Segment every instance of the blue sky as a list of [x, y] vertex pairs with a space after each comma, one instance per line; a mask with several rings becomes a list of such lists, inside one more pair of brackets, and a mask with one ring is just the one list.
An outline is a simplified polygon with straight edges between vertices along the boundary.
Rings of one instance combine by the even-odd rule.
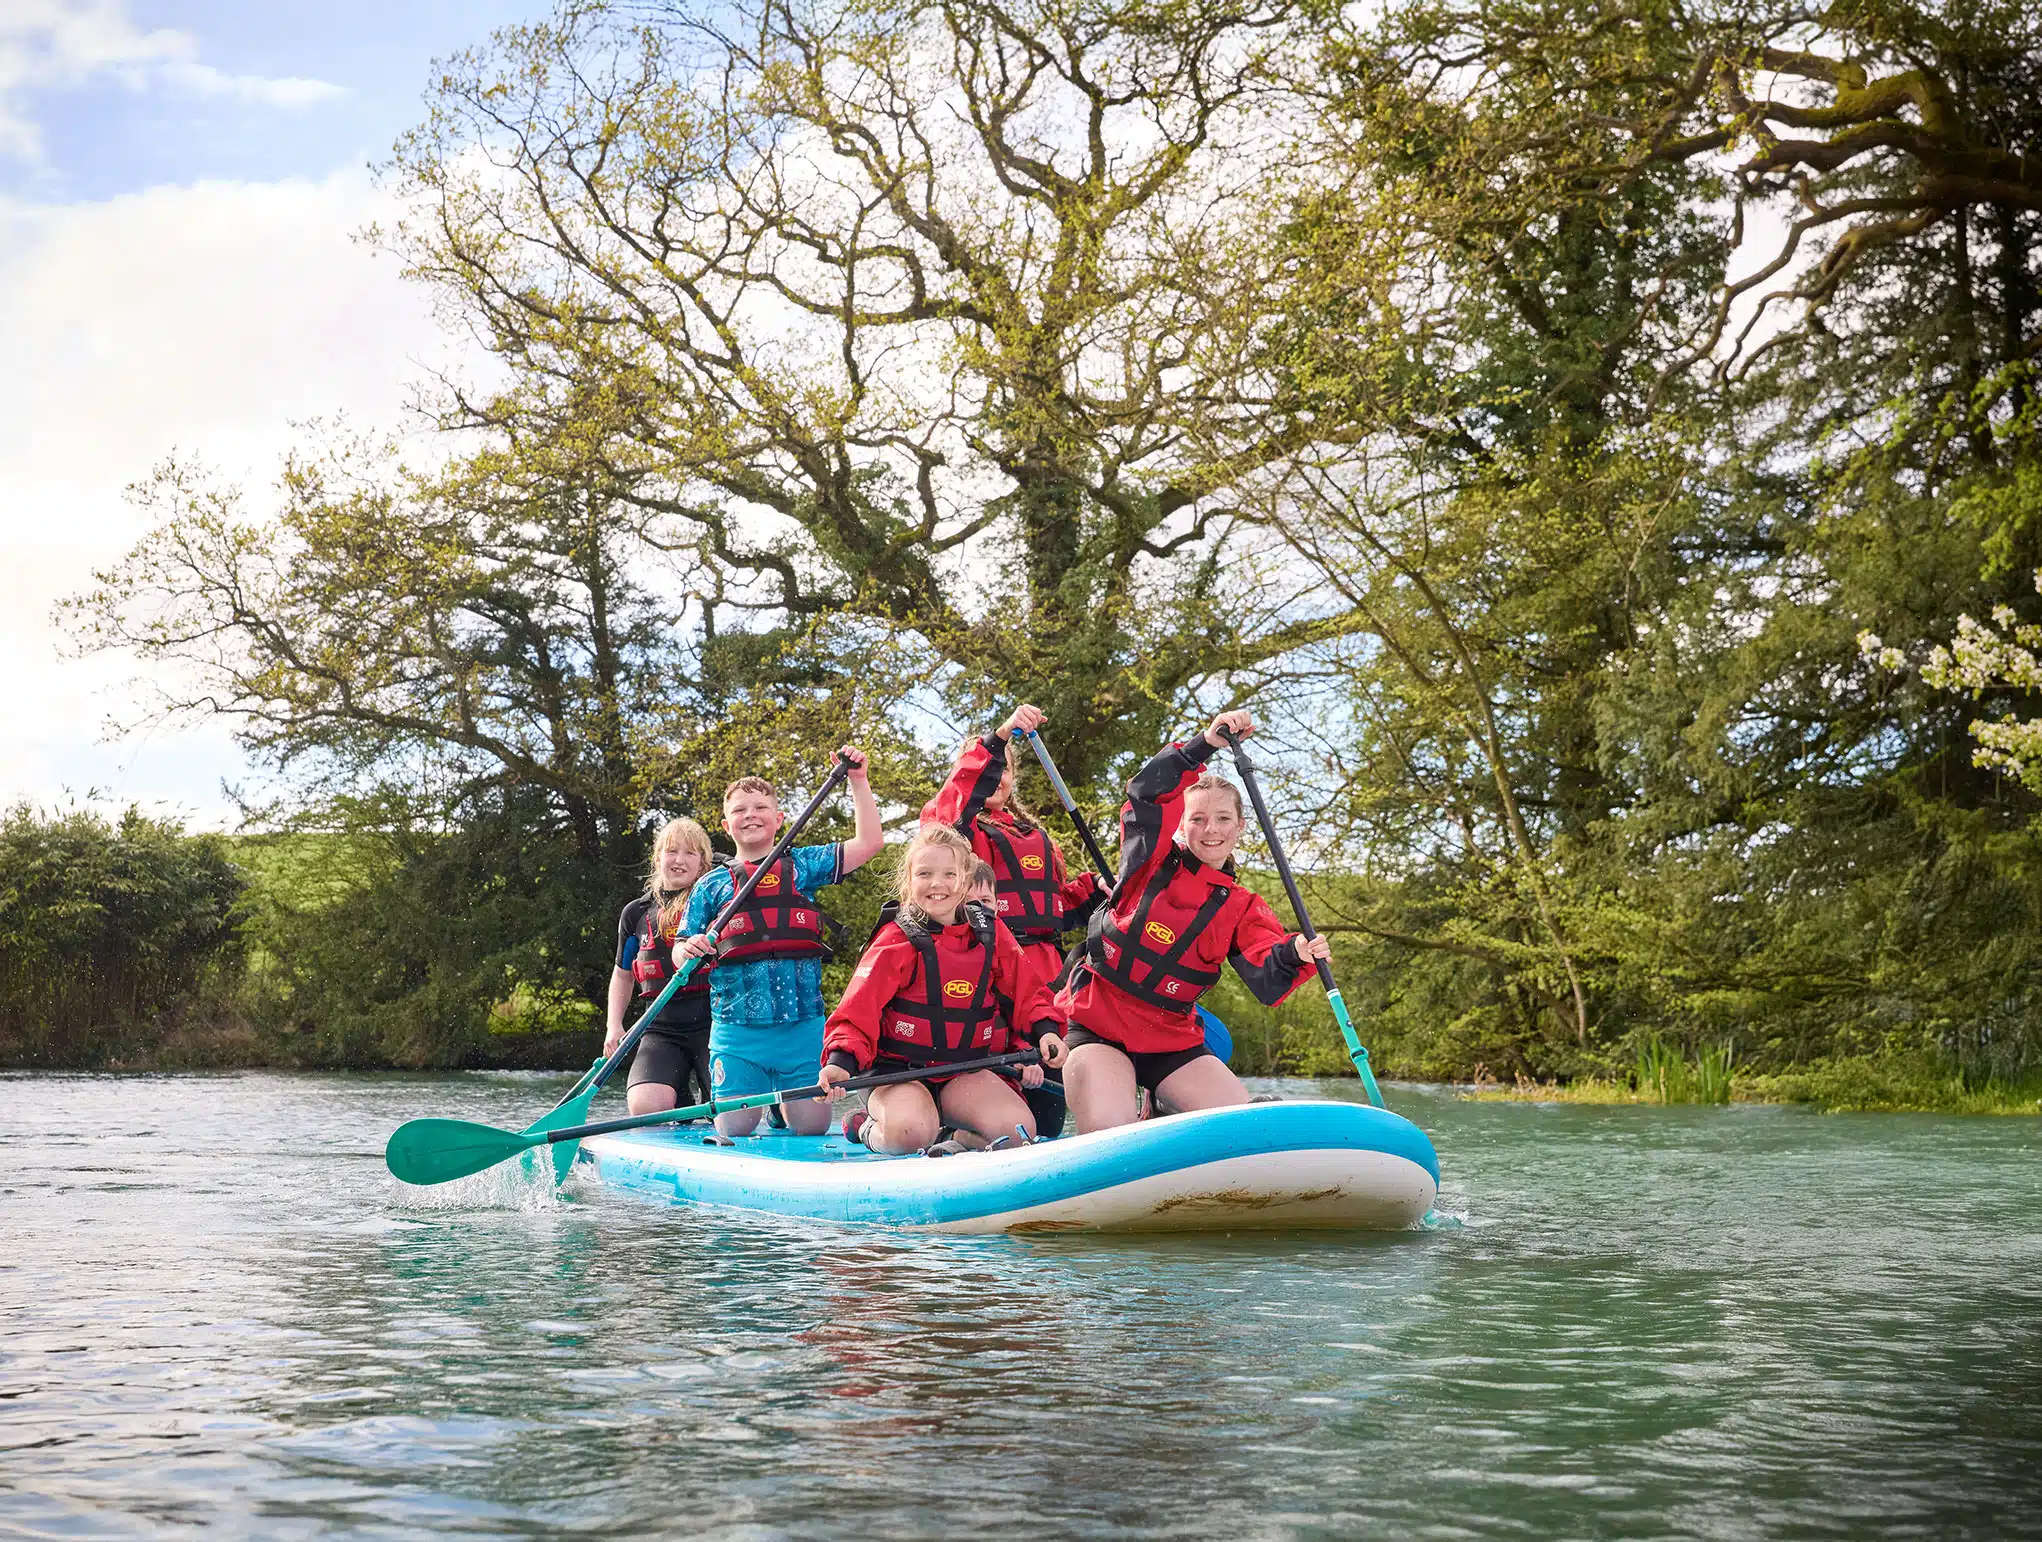
[[[124, 19], [140, 58], [93, 68], [71, 48], [45, 45], [16, 92], [15, 111], [33, 123], [43, 144], [39, 164], [14, 157], [0, 171], [0, 192], [52, 202], [97, 199], [145, 186], [210, 179], [270, 180], [381, 160], [395, 136], [417, 119], [433, 60], [483, 40], [493, 28], [545, 14], [532, 0], [368, 0], [352, 4], [238, 3], [234, 0], [132, 0], [124, 6], [51, 7]], [[29, 13], [39, 9], [34, 0], [16, 0]]]
[[495, 27], [546, 15], [545, 0], [372, 0], [348, 5], [221, 0], [0, 0], [0, 358], [0, 660], [10, 697], [0, 730], [0, 803], [131, 802], [208, 827], [235, 821], [221, 786], [250, 779], [224, 724], [176, 722], [110, 735], [108, 723], [142, 723], [167, 679], [119, 656], [81, 657], [56, 605], [83, 590], [149, 528], [124, 492], [172, 452], [197, 459], [247, 491], [250, 515], [260, 515], [279, 461], [312, 420], [343, 415], [357, 428], [405, 428], [405, 403], [427, 368], [460, 368], [463, 345], [433, 325], [427, 299], [357, 233], [397, 213], [366, 171], [421, 114], [434, 60], [485, 40]]

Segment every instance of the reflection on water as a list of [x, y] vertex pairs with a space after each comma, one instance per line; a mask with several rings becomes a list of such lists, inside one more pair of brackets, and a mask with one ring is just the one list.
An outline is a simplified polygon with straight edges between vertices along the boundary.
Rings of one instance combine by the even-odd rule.
[[2042, 1494], [2042, 1132], [2033, 1121], [1814, 1116], [1784, 1109], [1576, 1109], [1464, 1104], [1417, 1091], [1392, 1096], [1436, 1136], [1446, 1174], [1438, 1228], [1396, 1236], [928, 1238], [647, 1206], [576, 1186], [561, 1196], [504, 1171], [439, 1191], [402, 1191], [381, 1169], [380, 1141], [401, 1119], [430, 1112], [517, 1126], [549, 1104], [547, 1078], [244, 1077], [0, 1079], [0, 1309], [0, 1532], [30, 1535], [489, 1536], [1077, 1536], [2032, 1535]]

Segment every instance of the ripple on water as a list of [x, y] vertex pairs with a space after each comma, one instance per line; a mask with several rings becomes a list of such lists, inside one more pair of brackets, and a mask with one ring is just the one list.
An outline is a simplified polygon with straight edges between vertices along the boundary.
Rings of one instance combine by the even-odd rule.
[[1397, 1237], [905, 1238], [794, 1221], [652, 1208], [573, 1183], [563, 1192], [509, 1167], [433, 1190], [405, 1189], [381, 1168], [380, 1141], [401, 1119], [435, 1113], [516, 1128], [552, 1101], [557, 1077], [12, 1078], [0, 1086], [9, 1253], [1, 1262], [0, 1532], [120, 1537], [195, 1529], [253, 1537], [471, 1535], [968, 1535], [1533, 1536], [2012, 1535], [2042, 1498], [2042, 1144], [2031, 1121], [1820, 1119], [1791, 1111], [1532, 1108], [1392, 1093], [1436, 1137], [1448, 1178], [1430, 1228]]

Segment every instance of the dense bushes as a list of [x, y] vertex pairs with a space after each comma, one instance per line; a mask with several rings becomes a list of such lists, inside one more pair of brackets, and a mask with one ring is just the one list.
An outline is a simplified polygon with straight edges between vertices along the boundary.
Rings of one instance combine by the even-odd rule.
[[191, 1006], [205, 983], [238, 972], [246, 881], [220, 835], [186, 835], [178, 824], [129, 810], [115, 823], [89, 810], [47, 816], [20, 804], [0, 818], [0, 1058], [11, 1064], [56, 1065], [96, 1063], [142, 1031]]
[[617, 891], [629, 891], [635, 876], [621, 864], [580, 857], [570, 836], [540, 811], [513, 800], [484, 811], [464, 827], [444, 833], [399, 830], [259, 837], [243, 843], [249, 862], [263, 870], [251, 927], [259, 946], [251, 979], [250, 1004], [284, 1057], [308, 1065], [449, 1067], [540, 1060], [567, 1063], [596, 1049]]

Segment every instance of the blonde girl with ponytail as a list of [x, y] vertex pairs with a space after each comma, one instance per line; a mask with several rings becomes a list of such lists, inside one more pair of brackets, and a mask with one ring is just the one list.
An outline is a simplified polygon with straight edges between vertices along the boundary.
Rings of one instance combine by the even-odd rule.
[[[680, 816], [663, 824], [654, 842], [645, 889], [620, 913], [616, 962], [609, 987], [605, 1055], [613, 1053], [627, 1029], [626, 1014], [635, 995], [648, 1003], [662, 991], [675, 969], [671, 953], [694, 885], [716, 863], [707, 833], [697, 821]], [[631, 1114], [661, 1111], [708, 1099], [710, 1010], [707, 965], [699, 966], [684, 987], [671, 996], [635, 1049], [627, 1085], [627, 1106]]]

